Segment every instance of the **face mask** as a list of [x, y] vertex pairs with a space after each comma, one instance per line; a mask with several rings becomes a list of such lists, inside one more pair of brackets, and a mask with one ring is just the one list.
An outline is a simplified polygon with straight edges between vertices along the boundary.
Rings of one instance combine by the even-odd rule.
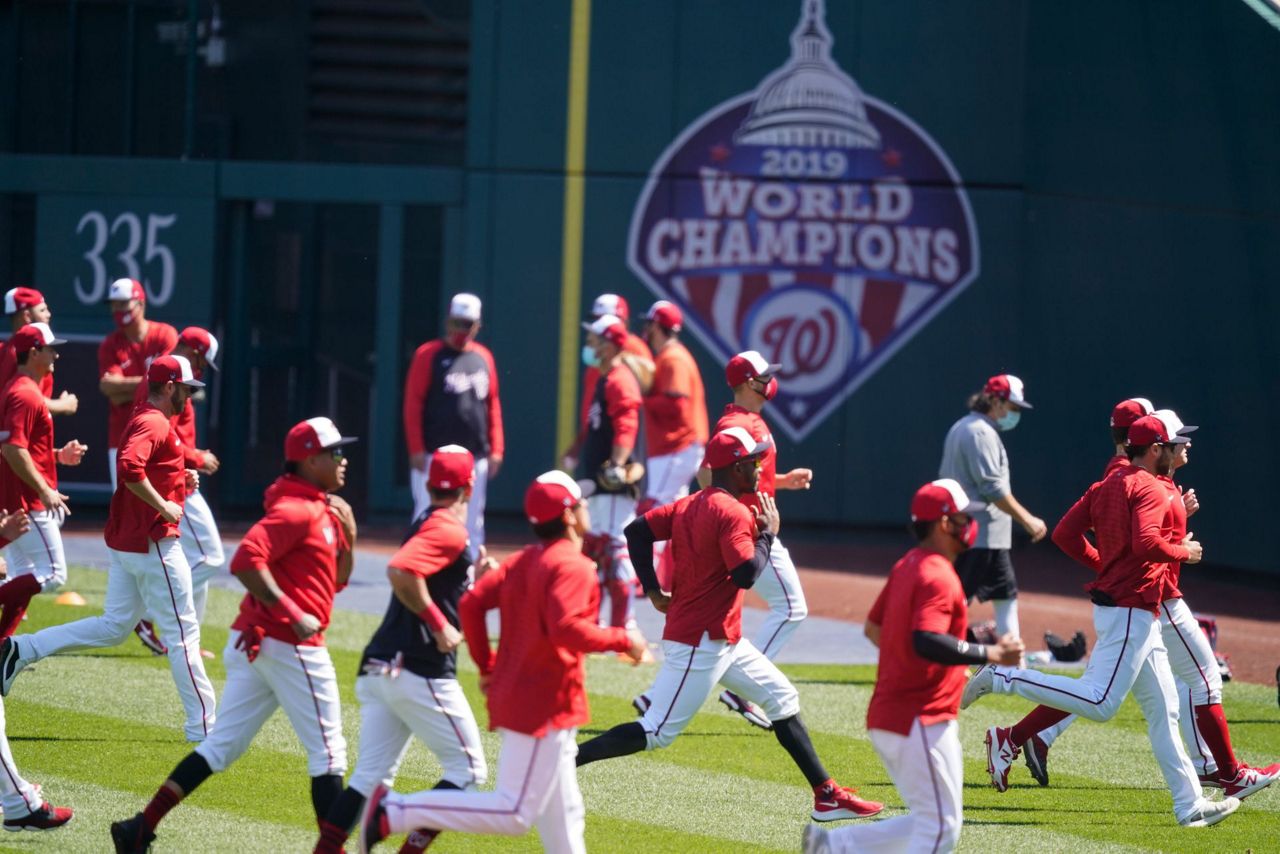
[[979, 530], [979, 526], [976, 519], [970, 518], [963, 531], [961, 536], [961, 540], [966, 548], [972, 548], [976, 541]]
[[588, 367], [598, 367], [598, 358], [594, 349], [589, 345], [584, 345], [581, 356], [583, 364]]
[[1021, 411], [1009, 411], [1004, 416], [997, 420], [996, 424], [999, 430], [1005, 432], [1010, 431], [1016, 427], [1020, 420], [1021, 415]]
[[445, 338], [447, 344], [454, 349], [459, 350], [463, 350], [467, 344], [469, 334], [466, 332], [448, 332]]
[[[778, 390], [778, 382], [776, 377], [771, 377], [762, 391], [757, 389], [758, 393], [762, 395], [766, 401], [770, 401], [774, 399]], [[759, 382], [758, 377], [755, 381]]]
[[117, 326], [121, 328], [126, 327], [133, 319], [135, 310], [131, 308], [124, 311], [113, 312], [113, 318]]

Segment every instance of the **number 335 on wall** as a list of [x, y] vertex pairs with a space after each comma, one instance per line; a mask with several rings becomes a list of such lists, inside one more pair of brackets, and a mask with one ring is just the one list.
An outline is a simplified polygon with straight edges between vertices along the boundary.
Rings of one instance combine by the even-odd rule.
[[60, 318], [83, 318], [94, 326], [103, 319], [101, 302], [111, 281], [122, 276], [143, 282], [150, 308], [158, 309], [157, 319], [181, 322], [210, 322], [213, 303], [214, 248], [217, 238], [217, 210], [215, 198], [203, 196], [49, 194], [37, 196], [35, 282], [58, 308]]
[[112, 275], [108, 274], [108, 259], [116, 258], [123, 276], [143, 282], [150, 305], [165, 306], [172, 297], [176, 268], [173, 251], [164, 241], [163, 231], [174, 226], [178, 218], [176, 213], [149, 213], [144, 216], [131, 211], [121, 212], [111, 220], [100, 210], [90, 210], [81, 217], [76, 228], [76, 234], [87, 247], [82, 256], [87, 265], [86, 275], [76, 275], [74, 282], [75, 294], [83, 304], [101, 303]]

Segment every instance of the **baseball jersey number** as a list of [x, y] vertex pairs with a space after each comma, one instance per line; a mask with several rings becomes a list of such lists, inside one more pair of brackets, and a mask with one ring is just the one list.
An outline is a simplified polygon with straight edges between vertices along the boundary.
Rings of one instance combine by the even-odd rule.
[[[105, 294], [108, 281], [107, 270], [103, 257], [109, 243], [118, 238], [123, 241], [123, 248], [115, 255], [123, 269], [125, 276], [141, 281], [146, 289], [149, 303], [159, 306], [166, 305], [172, 296], [176, 267], [172, 250], [160, 240], [162, 230], [172, 227], [177, 221], [177, 214], [147, 214], [145, 230], [138, 214], [126, 211], [120, 214], [109, 224], [106, 216], [100, 211], [89, 211], [82, 216], [76, 228], [76, 235], [92, 234], [92, 243], [83, 256], [91, 271], [91, 278], [87, 287], [79, 274], [75, 277], [74, 286], [77, 297], [85, 304], [99, 303]], [[143, 275], [142, 264], [150, 265], [158, 261], [160, 277], [157, 284]], [[141, 265], [137, 256], [140, 249], [144, 252]]]

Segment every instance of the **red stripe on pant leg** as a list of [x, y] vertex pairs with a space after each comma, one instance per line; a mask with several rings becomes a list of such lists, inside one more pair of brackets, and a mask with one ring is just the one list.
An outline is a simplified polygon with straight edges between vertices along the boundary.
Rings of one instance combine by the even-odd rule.
[[930, 780], [934, 793], [939, 825], [938, 834], [931, 854], [937, 854], [941, 846], [944, 827], [942, 814], [941, 797], [930, 754], [930, 750], [923, 724], [917, 719], [916, 725], [919, 729], [924, 753], [925, 763], [929, 770]]
[[1127, 643], [1132, 617], [1133, 609], [1129, 608], [1124, 641], [1113, 672], [1105, 690], [1099, 699], [1094, 700], [1057, 687], [1042, 684], [1018, 677], [1009, 678], [995, 671], [995, 675], [1005, 678], [1007, 682], [1023, 682], [1030, 685], [1034, 685], [1044, 690], [1050, 690], [1095, 706], [1099, 706], [1105, 702], [1119, 670], [1120, 663], [1124, 660], [1124, 654], [1127, 648]]
[[328, 770], [332, 771], [334, 764], [334, 756], [328, 741], [319, 699], [316, 693], [313, 681], [297, 646], [295, 644], [294, 650], [301, 669], [307, 681], [309, 691], [312, 697], [320, 732], [328, 759]]
[[184, 652], [184, 658], [195, 693], [200, 703], [202, 712], [202, 728], [206, 737], [208, 734], [208, 726], [207, 722], [208, 712], [206, 708], [192, 669], [184, 630], [176, 603], [176, 597], [173, 590], [168, 567], [163, 558], [158, 541], [155, 545], [164, 574], [171, 601], [174, 615], [180, 631], [180, 644]]
[[1211, 693], [1208, 679], [1196, 656], [1174, 620], [1172, 615], [1167, 605], [1162, 603], [1163, 608], [1172, 628], [1193, 662], [1196, 666], [1198, 672], [1205, 686], [1206, 692], [1206, 703], [1211, 702], [1209, 695]]
[[477, 783], [474, 760], [462, 734], [459, 725], [448, 711], [436, 692], [431, 679], [427, 677], [426, 682], [433, 699], [441, 709], [444, 716], [451, 726], [467, 760], [471, 771], [471, 780], [473, 784]]
[[655, 738], [669, 718], [672, 712], [689, 674], [694, 656], [698, 650], [695, 646], [691, 651], [688, 663], [675, 693], [669, 705], [663, 720], [659, 723], [654, 732]]

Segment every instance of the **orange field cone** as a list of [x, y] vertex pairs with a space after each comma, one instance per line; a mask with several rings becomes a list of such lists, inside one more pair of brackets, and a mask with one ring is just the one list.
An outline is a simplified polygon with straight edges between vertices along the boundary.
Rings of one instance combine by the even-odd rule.
[[87, 603], [83, 596], [74, 591], [67, 591], [58, 595], [55, 600], [55, 605], [74, 606], [85, 606]]

